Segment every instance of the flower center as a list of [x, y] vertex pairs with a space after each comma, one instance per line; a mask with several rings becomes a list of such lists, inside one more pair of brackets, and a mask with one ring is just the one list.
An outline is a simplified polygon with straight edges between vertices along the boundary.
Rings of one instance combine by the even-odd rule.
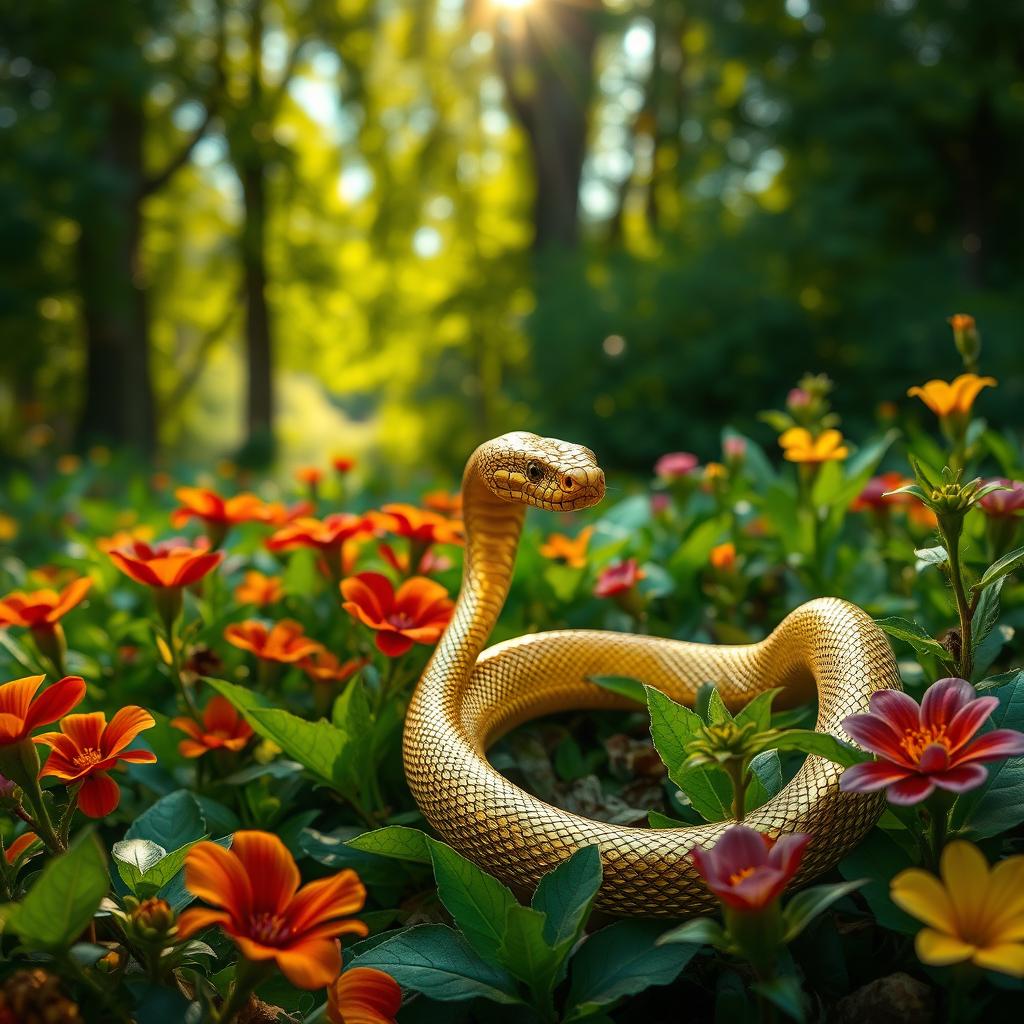
[[279, 915], [264, 912], [251, 915], [248, 929], [250, 938], [265, 945], [272, 946], [280, 946], [291, 936], [291, 929], [286, 918]]
[[900, 745], [912, 759], [918, 760], [929, 745], [938, 744], [944, 747], [948, 751], [952, 748], [946, 733], [946, 724], [935, 727], [927, 727], [916, 730], [906, 730], [902, 739]]
[[406, 613], [396, 613], [387, 616], [387, 621], [395, 628], [401, 630], [410, 628], [415, 625], [414, 619]]
[[75, 755], [73, 762], [78, 768], [87, 768], [96, 765], [103, 759], [101, 753], [93, 747], [85, 748]]
[[755, 873], [756, 868], [752, 866], [748, 866], [730, 875], [729, 880], [730, 885], [735, 886]]

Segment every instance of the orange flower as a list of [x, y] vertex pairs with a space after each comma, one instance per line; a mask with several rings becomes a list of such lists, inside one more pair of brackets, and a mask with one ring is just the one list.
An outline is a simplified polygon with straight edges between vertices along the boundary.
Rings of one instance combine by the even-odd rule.
[[815, 437], [804, 427], [792, 427], [779, 436], [779, 443], [784, 450], [784, 458], [789, 461], [806, 464], [819, 465], [825, 462], [845, 459], [849, 453], [840, 431], [833, 429], [826, 430]]
[[400, 986], [389, 974], [373, 968], [355, 967], [344, 972], [327, 990], [327, 1018], [330, 1024], [395, 1024], [395, 1017], [401, 1005], [402, 995]]
[[341, 592], [344, 599], [343, 608], [351, 615], [376, 632], [376, 647], [389, 657], [403, 656], [415, 643], [435, 644], [451, 619], [454, 606], [443, 586], [425, 577], [413, 577], [403, 582], [396, 592], [387, 578], [380, 573], [364, 572], [341, 582]]
[[341, 455], [334, 455], [331, 461], [333, 467], [336, 472], [342, 475], [349, 473], [356, 465], [357, 461], [354, 457]]
[[936, 379], [928, 381], [922, 386], [915, 386], [908, 389], [908, 396], [921, 398], [925, 405], [938, 417], [945, 418], [952, 416], [965, 417], [969, 414], [976, 399], [982, 389], [988, 386], [997, 386], [997, 380], [992, 377], [981, 377], [973, 373], [965, 373], [948, 382]]
[[13, 865], [18, 861], [22, 854], [28, 850], [33, 844], [39, 842], [38, 837], [34, 832], [28, 831], [18, 836], [6, 849], [5, 854], [5, 858], [8, 864]]
[[365, 888], [350, 868], [299, 888], [300, 876], [294, 859], [278, 836], [259, 831], [236, 831], [230, 851], [212, 842], [199, 842], [188, 851], [185, 862], [185, 885], [193, 894], [220, 909], [196, 908], [186, 910], [178, 919], [178, 939], [185, 940], [211, 925], [219, 925], [248, 961], [273, 961], [291, 984], [303, 989], [324, 988], [336, 979], [341, 969], [341, 955], [337, 936], [347, 933], [365, 937], [368, 929], [364, 923], [349, 916], [360, 911], [365, 901]]
[[368, 658], [357, 658], [349, 659], [342, 663], [336, 656], [322, 648], [299, 662], [299, 667], [306, 673], [309, 678], [318, 683], [337, 683], [344, 682], [360, 669], [370, 662]]
[[43, 674], [17, 679], [0, 685], [0, 747], [12, 745], [24, 739], [37, 727], [54, 722], [72, 710], [85, 696], [86, 688], [84, 680], [76, 676], [65, 677], [46, 689], [40, 696], [34, 697], [44, 678]]
[[241, 604], [247, 604], [262, 606], [273, 604], [281, 600], [283, 596], [283, 585], [280, 577], [269, 576], [254, 570], [245, 572], [244, 580], [234, 591], [235, 599]]
[[354, 558], [359, 540], [373, 532], [374, 525], [368, 516], [345, 513], [334, 513], [321, 520], [306, 516], [298, 518], [279, 529], [267, 540], [266, 545], [271, 551], [287, 551], [305, 547], [313, 548], [319, 551], [329, 574], [339, 579]]
[[390, 544], [383, 543], [378, 546], [378, 552], [391, 567], [398, 573], [403, 576], [414, 572], [419, 575], [429, 575], [434, 572], [442, 572], [452, 567], [452, 561], [445, 556], [436, 554], [429, 548], [423, 552], [415, 569], [409, 568], [413, 552], [405, 553], [396, 551]]
[[456, 517], [462, 514], [462, 497], [461, 492], [449, 493], [443, 490], [437, 490], [426, 493], [421, 501], [426, 508], [450, 517]]
[[108, 554], [113, 550], [126, 548], [139, 541], [146, 543], [152, 539], [155, 532], [151, 526], [141, 525], [125, 530], [120, 530], [108, 537], [97, 539], [96, 546], [102, 552]]
[[270, 509], [257, 495], [247, 492], [225, 499], [208, 489], [193, 487], [183, 487], [176, 490], [175, 495], [182, 505], [171, 513], [171, 522], [176, 528], [185, 525], [191, 517], [201, 519], [206, 525], [225, 532], [229, 526], [251, 521], [268, 522], [271, 515]]
[[190, 737], [179, 742], [179, 752], [187, 758], [198, 758], [208, 751], [222, 748], [234, 752], [241, 751], [253, 734], [253, 730], [230, 702], [218, 694], [210, 700], [203, 712], [201, 726], [191, 717], [176, 717], [169, 722], [172, 726], [186, 733]]
[[117, 712], [108, 725], [104, 712], [68, 715], [60, 722], [60, 731], [43, 734], [35, 738], [35, 743], [48, 745], [52, 749], [39, 778], [53, 776], [69, 784], [81, 783], [78, 795], [80, 809], [89, 817], [102, 818], [114, 811], [119, 803], [120, 789], [108, 773], [121, 761], [132, 763], [154, 763], [157, 756], [146, 750], [124, 750], [140, 732], [156, 725], [153, 716], [138, 706], [128, 706]]
[[948, 318], [948, 321], [954, 331], [964, 331], [974, 329], [976, 326], [975, 318], [971, 315], [967, 314], [955, 314]]
[[587, 526], [578, 533], [575, 539], [554, 532], [548, 536], [547, 540], [539, 549], [540, 554], [546, 558], [560, 562], [572, 568], [580, 569], [585, 567], [587, 563], [586, 553], [593, 530], [593, 526]]
[[263, 660], [284, 663], [295, 663], [321, 649], [321, 645], [305, 635], [303, 625], [293, 620], [285, 619], [274, 624], [270, 629], [258, 620], [250, 619], [241, 623], [229, 625], [224, 632], [225, 639], [234, 646], [251, 652]]
[[465, 541], [462, 521], [449, 519], [435, 512], [421, 509], [409, 504], [393, 503], [383, 506], [379, 512], [369, 513], [377, 529], [426, 545], [438, 543], [461, 544]]
[[52, 630], [63, 616], [83, 600], [93, 581], [87, 577], [82, 577], [71, 582], [59, 593], [51, 589], [47, 589], [29, 592], [17, 591], [0, 600], [0, 626], [14, 626], [43, 631]]
[[223, 557], [221, 553], [210, 552], [208, 540], [201, 538], [192, 547], [185, 539], [175, 538], [163, 541], [153, 546], [137, 541], [126, 548], [111, 550], [108, 556], [120, 570], [135, 581], [154, 588], [180, 588], [191, 585], [206, 575], [219, 564]]
[[315, 466], [304, 466], [296, 469], [294, 474], [297, 481], [310, 487], [314, 488], [323, 480], [324, 474], [323, 470]]
[[709, 554], [709, 563], [715, 569], [721, 572], [732, 572], [736, 569], [737, 556], [735, 546], [732, 542], [725, 542], [712, 548]]

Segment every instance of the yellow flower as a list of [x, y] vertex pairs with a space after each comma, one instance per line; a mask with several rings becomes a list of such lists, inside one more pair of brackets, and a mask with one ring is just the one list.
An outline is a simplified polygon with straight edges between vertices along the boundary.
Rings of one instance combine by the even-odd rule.
[[826, 430], [816, 437], [803, 427], [792, 427], [779, 436], [779, 444], [784, 450], [784, 458], [792, 462], [814, 464], [819, 464], [829, 461], [845, 459], [849, 453], [841, 433], [834, 429]]
[[19, 524], [15, 519], [5, 514], [0, 513], [0, 541], [5, 541], [12, 540], [17, 537], [19, 530]]
[[916, 937], [917, 955], [924, 963], [940, 966], [970, 961], [980, 967], [1024, 978], [1024, 855], [1011, 856], [991, 868], [974, 844], [959, 840], [946, 845], [941, 858], [941, 880], [929, 872], [917, 868], [907, 869], [895, 877], [891, 884], [891, 897], [898, 906], [927, 925]]
[[920, 397], [926, 406], [936, 415], [943, 418], [953, 415], [968, 415], [978, 395], [983, 388], [998, 385], [994, 377], [981, 377], [973, 373], [964, 373], [950, 382], [935, 379], [929, 381], [922, 386], [911, 387], [906, 394], [912, 397]]

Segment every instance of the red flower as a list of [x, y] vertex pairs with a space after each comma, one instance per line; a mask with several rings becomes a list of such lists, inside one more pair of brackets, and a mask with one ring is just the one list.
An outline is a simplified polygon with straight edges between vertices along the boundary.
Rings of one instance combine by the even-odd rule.
[[263, 660], [284, 663], [295, 663], [321, 649], [321, 644], [305, 635], [303, 625], [293, 620], [281, 620], [269, 628], [257, 620], [251, 619], [240, 623], [229, 625], [224, 632], [225, 639], [236, 647], [252, 652]]
[[17, 679], [0, 685], [0, 746], [14, 745], [24, 739], [37, 727], [52, 723], [72, 710], [85, 696], [86, 688], [84, 680], [78, 676], [65, 677], [46, 689], [40, 696], [34, 697], [44, 678], [43, 674]]
[[121, 761], [133, 763], [152, 763], [156, 761], [155, 755], [145, 750], [124, 750], [141, 731], [157, 724], [148, 712], [138, 706], [128, 706], [117, 712], [108, 725], [104, 712], [68, 715], [59, 723], [61, 731], [43, 734], [35, 738], [35, 742], [49, 746], [52, 750], [39, 777], [53, 776], [69, 784], [82, 783], [78, 794], [80, 809], [89, 817], [102, 818], [114, 811], [119, 803], [120, 789], [108, 773]]
[[631, 558], [623, 562], [615, 563], [605, 568], [599, 576], [594, 588], [594, 595], [603, 598], [622, 594], [632, 589], [641, 580], [645, 578], [645, 572], [638, 567], [636, 560]]
[[195, 908], [184, 911], [178, 920], [178, 938], [183, 940], [212, 925], [219, 925], [249, 962], [273, 960], [291, 984], [303, 989], [324, 988], [336, 979], [342, 967], [338, 936], [345, 933], [365, 936], [367, 925], [351, 916], [363, 907], [366, 891], [356, 874], [350, 868], [299, 888], [300, 876], [294, 859], [277, 836], [261, 831], [240, 831], [235, 833], [230, 851], [212, 842], [199, 842], [188, 851], [185, 862], [185, 886], [195, 895], [222, 910]]
[[191, 487], [181, 487], [174, 493], [182, 505], [171, 513], [172, 526], [180, 527], [194, 517], [200, 519], [209, 526], [218, 527], [225, 530], [232, 525], [250, 521], [265, 522], [270, 521], [273, 515], [271, 507], [266, 505], [259, 497], [251, 493], [243, 493], [225, 500], [210, 489]]
[[979, 504], [986, 516], [993, 518], [1011, 518], [1024, 511], [1024, 481], [1013, 481], [1004, 478], [986, 481], [986, 483], [1000, 483], [1009, 489], [994, 491], [981, 498]]
[[321, 520], [306, 516], [294, 520], [275, 532], [265, 544], [271, 551], [288, 551], [304, 547], [312, 548], [319, 551], [330, 573], [339, 578], [346, 570], [346, 565], [353, 553], [352, 545], [373, 532], [374, 524], [369, 517], [350, 513], [335, 513]]
[[50, 589], [29, 592], [17, 591], [0, 600], [0, 627], [11, 625], [34, 630], [52, 630], [63, 616], [83, 600], [93, 582], [87, 576], [71, 581], [60, 593]]
[[858, 744], [878, 756], [878, 760], [850, 766], [839, 779], [842, 791], [871, 792], [886, 788], [890, 803], [912, 805], [928, 797], [938, 787], [958, 794], [974, 788], [987, 779], [983, 763], [1024, 754], [1024, 733], [1001, 728], [973, 738], [999, 702], [996, 697], [978, 697], [970, 683], [960, 678], [945, 678], [930, 686], [920, 706], [908, 695], [900, 691], [885, 690], [871, 694], [870, 713], [846, 717], [843, 727]]
[[395, 1024], [395, 1017], [401, 1005], [402, 995], [400, 986], [389, 974], [373, 968], [355, 967], [344, 972], [327, 990], [327, 1018], [330, 1024]]
[[28, 831], [18, 836], [6, 849], [5, 854], [5, 858], [8, 864], [13, 865], [18, 861], [22, 854], [26, 852], [33, 844], [39, 842], [38, 837], [34, 832]]
[[356, 465], [357, 461], [354, 457], [341, 455], [336, 455], [330, 460], [335, 471], [341, 475], [349, 473]]
[[201, 726], [191, 717], [176, 717], [169, 722], [172, 726], [186, 733], [190, 737], [179, 742], [179, 752], [187, 758], [197, 758], [211, 750], [223, 748], [233, 752], [242, 750], [253, 733], [252, 729], [231, 703], [224, 696], [217, 695], [210, 700], [203, 712]]
[[390, 657], [402, 656], [416, 643], [435, 644], [450, 621], [454, 606], [443, 586], [425, 577], [414, 577], [403, 582], [396, 592], [387, 578], [380, 573], [364, 572], [341, 582], [344, 610], [376, 632], [376, 645], [380, 651]]
[[856, 499], [851, 503], [850, 508], [853, 512], [870, 511], [878, 513], [885, 513], [893, 506], [910, 504], [913, 500], [909, 494], [885, 494], [914, 481], [898, 472], [889, 472], [870, 479]]
[[154, 588], [180, 588], [191, 585], [202, 578], [218, 565], [223, 557], [222, 553], [209, 552], [209, 542], [201, 537], [192, 547], [192, 543], [180, 537], [163, 541], [153, 546], [137, 541], [125, 548], [110, 551], [109, 556], [117, 567], [135, 581]]
[[691, 452], [672, 452], [661, 456], [655, 464], [654, 471], [656, 476], [660, 479], [669, 482], [687, 477], [699, 466], [699, 458]]
[[370, 661], [365, 658], [357, 658], [349, 659], [342, 663], [336, 656], [322, 648], [299, 662], [299, 667], [306, 673], [309, 678], [318, 683], [337, 683], [344, 682]]
[[440, 544], [462, 544], [464, 540], [464, 530], [462, 521], [450, 519], [433, 511], [421, 509], [409, 504], [394, 503], [383, 506], [381, 510], [370, 514], [374, 525], [378, 530], [406, 538], [421, 545]]
[[776, 841], [746, 826], [734, 825], [729, 827], [711, 850], [694, 849], [692, 855], [695, 866], [710, 890], [727, 906], [742, 912], [757, 912], [779, 897], [798, 869], [810, 838], [808, 834], [796, 833], [782, 836]]

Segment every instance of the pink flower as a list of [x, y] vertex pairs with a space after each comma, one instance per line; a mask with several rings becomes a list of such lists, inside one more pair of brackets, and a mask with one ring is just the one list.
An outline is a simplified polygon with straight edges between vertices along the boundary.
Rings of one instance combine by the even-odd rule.
[[878, 760], [848, 767], [839, 781], [842, 791], [871, 792], [886, 788], [888, 798], [894, 804], [913, 805], [929, 797], [936, 787], [956, 793], [968, 792], [987, 779], [983, 763], [1024, 754], [1024, 734], [1010, 729], [996, 729], [975, 738], [976, 733], [998, 704], [996, 697], [978, 697], [970, 683], [960, 678], [946, 678], [938, 681], [927, 690], [920, 706], [909, 695], [895, 690], [877, 691], [870, 696], [870, 713], [846, 717], [842, 726], [857, 743], [877, 756]]
[[635, 559], [628, 560], [610, 565], [603, 570], [594, 586], [594, 595], [600, 597], [610, 597], [627, 592], [633, 588], [639, 580], [645, 578], [645, 573], [639, 568]]
[[671, 500], [668, 494], [662, 493], [656, 493], [651, 495], [650, 502], [650, 508], [652, 516], [658, 516], [666, 512], [669, 508], [671, 504]]
[[723, 454], [727, 460], [740, 460], [744, 458], [746, 454], [747, 446], [746, 440], [740, 437], [732, 436], [724, 438], [723, 445]]
[[802, 833], [783, 835], [776, 841], [744, 825], [732, 825], [711, 850], [693, 849], [692, 856], [694, 865], [712, 893], [729, 907], [742, 912], [757, 912], [778, 898], [799, 868], [806, 847], [811, 837]]
[[994, 491], [981, 498], [979, 504], [986, 515], [991, 518], [1008, 518], [1013, 517], [1024, 510], [1024, 481], [1013, 481], [1004, 478], [985, 481], [989, 484], [996, 483], [1004, 485], [1009, 490]]
[[691, 474], [699, 466], [699, 461], [696, 455], [688, 452], [672, 452], [661, 456], [657, 461], [654, 468], [655, 475], [660, 479], [669, 482], [683, 478]]
[[812, 397], [810, 393], [803, 388], [795, 387], [788, 392], [786, 402], [787, 407], [791, 410], [802, 410], [807, 408], [812, 402]]

